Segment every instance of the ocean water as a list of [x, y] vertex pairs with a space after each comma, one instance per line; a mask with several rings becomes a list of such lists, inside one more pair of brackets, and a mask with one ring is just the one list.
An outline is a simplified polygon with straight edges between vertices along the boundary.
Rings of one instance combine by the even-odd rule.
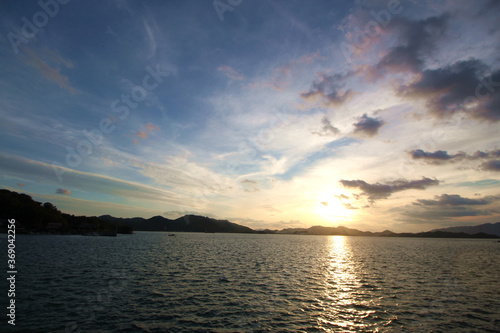
[[[500, 332], [500, 243], [490, 240], [346, 237], [336, 236], [265, 235], [180, 233], [171, 238], [165, 233], [137, 232], [132, 235], [120, 235], [116, 238], [48, 235], [18, 235], [16, 241], [17, 264], [15, 329], [6, 323], [7, 286], [5, 277], [0, 283], [3, 308], [0, 332], [326, 332]], [[2, 234], [0, 244], [3, 253], [7, 252], [6, 236]]]

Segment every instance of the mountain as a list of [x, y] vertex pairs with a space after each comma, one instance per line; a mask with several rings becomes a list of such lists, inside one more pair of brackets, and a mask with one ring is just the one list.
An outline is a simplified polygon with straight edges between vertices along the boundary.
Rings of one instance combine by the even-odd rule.
[[256, 231], [248, 227], [225, 220], [219, 220], [202, 216], [192, 215], [187, 215], [174, 220], [158, 216], [146, 219], [140, 217], [128, 218], [118, 218], [107, 215], [98, 217], [76, 216], [60, 212], [57, 207], [48, 202], [44, 203], [38, 202], [27, 195], [3, 189], [0, 189], [0, 232], [7, 232], [7, 219], [15, 219], [17, 232], [71, 234], [79, 234], [100, 231], [116, 231], [120, 233], [132, 233], [132, 230], [143, 231], [161, 231], [174, 232], [178, 231], [195, 232], [286, 234], [323, 235], [366, 236], [391, 237], [425, 237], [448, 238], [500, 238], [500, 222], [493, 224], [489, 223], [476, 226], [444, 228], [420, 233], [396, 233], [386, 230], [382, 232], [367, 232], [341, 226], [335, 227], [314, 226], [307, 228], [291, 228], [280, 230], [264, 230]]
[[413, 233], [395, 233], [388, 230], [381, 232], [366, 232], [341, 226], [335, 227], [314, 226], [309, 228], [290, 228], [279, 231], [276, 233], [285, 234], [321, 235], [331, 235], [354, 236], [366, 236], [389, 237], [416, 237], [439, 238], [498, 238], [498, 236], [489, 234], [482, 232], [469, 233], [459, 232], [440, 231], [436, 230], [427, 232]]
[[226, 220], [219, 220], [201, 216], [193, 215], [187, 215], [174, 220], [169, 219], [161, 216], [155, 216], [149, 219], [139, 218], [118, 218], [107, 215], [98, 217], [100, 220], [127, 225], [138, 231], [162, 231], [175, 232], [179, 231], [186, 232], [208, 232], [231, 233], [254, 233], [255, 231], [251, 228], [233, 223]]
[[372, 236], [377, 235], [371, 232], [366, 232], [341, 226], [337, 227], [313, 226], [309, 228], [292, 228], [284, 229], [277, 232], [283, 234], [300, 234], [321, 235], [334, 235], [357, 236]]
[[412, 233], [393, 233], [390, 235], [385, 235], [388, 237], [413, 237], [436, 238], [491, 238], [499, 238], [499, 236], [495, 235], [488, 234], [480, 232], [480, 233], [471, 234], [460, 232], [433, 231], [428, 232]]
[[442, 231], [456, 233], [474, 234], [481, 233], [489, 234], [493, 235], [500, 236], [500, 222], [495, 223], [488, 223], [474, 226], [452, 227], [432, 230], [432, 232], [437, 231]]

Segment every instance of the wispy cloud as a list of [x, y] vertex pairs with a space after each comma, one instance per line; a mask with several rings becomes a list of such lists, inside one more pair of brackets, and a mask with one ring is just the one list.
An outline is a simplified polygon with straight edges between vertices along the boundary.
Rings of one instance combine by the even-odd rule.
[[[37, 69], [39, 73], [43, 75], [46, 79], [57, 83], [60, 87], [65, 89], [75, 95], [77, 91], [71, 85], [67, 76], [60, 74], [60, 68], [51, 67], [48, 63], [39, 57], [32, 49], [26, 47], [22, 49], [28, 55], [27, 63]], [[49, 53], [51, 54], [50, 59], [54, 61], [59, 65], [63, 65], [68, 68], [72, 68], [73, 66], [71, 62], [54, 53]]]
[[318, 74], [318, 79], [313, 82], [310, 90], [301, 94], [304, 99], [308, 101], [321, 103], [327, 106], [332, 105], [339, 105], [350, 99], [355, 93], [350, 89], [343, 89], [346, 80], [354, 74], [352, 71], [345, 74], [334, 74], [330, 75], [322, 73]]
[[151, 123], [149, 123], [145, 125], [142, 130], [135, 133], [133, 137], [137, 137], [134, 140], [134, 144], [137, 144], [138, 142], [138, 138], [143, 139], [144, 139], [148, 138], [151, 132], [154, 131], [158, 131], [159, 129], [160, 128], [156, 125]]
[[230, 66], [224, 65], [222, 65], [218, 67], [217, 70], [221, 72], [226, 76], [231, 79], [238, 80], [243, 80], [244, 78], [244, 76], [240, 73], [234, 69]]
[[[87, 172], [76, 171], [68, 168], [61, 167], [57, 167], [58, 172], [64, 172], [64, 184], [74, 189], [96, 193], [112, 195], [117, 195], [130, 200], [148, 200], [170, 204], [178, 205], [183, 204], [189, 204], [188, 197], [181, 194], [176, 194], [170, 191], [151, 186]], [[10, 155], [0, 154], [0, 169], [5, 174], [9, 174], [43, 184], [58, 184], [55, 168], [51, 165], [38, 161]]]
[[321, 136], [334, 136], [340, 133], [339, 129], [333, 126], [330, 121], [326, 116], [324, 116], [321, 121], [322, 126], [320, 130], [318, 131], [314, 131], [311, 133]]

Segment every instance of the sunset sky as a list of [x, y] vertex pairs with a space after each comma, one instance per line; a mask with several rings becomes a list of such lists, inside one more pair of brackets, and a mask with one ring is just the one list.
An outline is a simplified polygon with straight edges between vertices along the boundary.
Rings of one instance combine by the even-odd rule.
[[240, 0], [192, 1], [114, 1], [42, 0], [40, 4], [35, 1], [3, 1], [0, 5], [0, 187], [29, 194], [41, 202], [52, 201], [61, 211], [74, 214], [177, 218], [188, 213], [230, 220], [253, 228], [274, 228], [342, 225], [363, 230], [422, 231], [440, 227], [500, 222], [500, 1], [262, 1]]

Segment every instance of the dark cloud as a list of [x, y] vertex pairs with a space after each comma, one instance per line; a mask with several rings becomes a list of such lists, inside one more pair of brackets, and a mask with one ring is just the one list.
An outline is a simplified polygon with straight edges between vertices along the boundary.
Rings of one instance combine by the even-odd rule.
[[434, 200], [420, 199], [413, 203], [414, 205], [423, 206], [451, 206], [474, 205], [486, 205], [498, 199], [492, 196], [486, 197], [482, 199], [473, 199], [462, 197], [459, 195], [455, 195], [443, 194], [440, 196], [436, 196]]
[[442, 220], [450, 218], [465, 217], [482, 216], [486, 216], [491, 215], [496, 211], [492, 210], [486, 210], [476, 209], [468, 207], [455, 207], [435, 209], [425, 209], [407, 210], [402, 214], [413, 219], [423, 220], [425, 221]]
[[352, 90], [343, 90], [345, 80], [354, 75], [353, 71], [346, 74], [332, 74], [334, 75], [320, 74], [319, 80], [313, 82], [310, 90], [300, 95], [305, 99], [314, 99], [318, 97], [323, 98], [326, 105], [339, 105], [343, 103], [349, 99], [354, 93]]
[[340, 180], [340, 183], [347, 188], [357, 188], [361, 190], [363, 195], [367, 196], [370, 201], [373, 202], [380, 199], [386, 199], [392, 195], [393, 193], [410, 189], [416, 189], [423, 190], [430, 186], [434, 186], [439, 184], [438, 180], [424, 177], [419, 180], [411, 180], [411, 181], [404, 179], [397, 180], [385, 183], [380, 183], [370, 184], [362, 180]]
[[423, 199], [415, 201], [412, 206], [407, 206], [396, 209], [399, 211], [405, 216], [415, 220], [422, 220], [426, 221], [439, 220], [444, 220], [449, 218], [479, 216], [487, 216], [497, 212], [495, 209], [478, 209], [477, 206], [485, 206], [499, 200], [499, 197], [487, 196], [483, 198], [474, 199], [463, 197], [453, 194], [442, 194], [441, 196], [436, 196], [434, 200], [427, 200]]
[[500, 160], [490, 160], [492, 161], [483, 162], [485, 163], [481, 164], [481, 169], [485, 170], [494, 171], [500, 171]]
[[402, 96], [413, 98], [426, 98], [428, 110], [435, 116], [442, 118], [461, 112], [482, 120], [496, 121], [500, 120], [500, 70], [498, 70], [491, 75], [488, 75], [489, 68], [482, 61], [475, 59], [471, 59], [466, 61], [460, 61], [445, 67], [434, 69], [428, 69], [423, 71], [418, 80], [410, 84], [399, 88], [398, 93]]
[[378, 118], [372, 118], [364, 114], [363, 116], [359, 118], [358, 122], [353, 124], [355, 128], [354, 132], [357, 134], [362, 134], [371, 137], [377, 134], [379, 129], [384, 125], [384, 121], [382, 119]]
[[[440, 42], [446, 38], [452, 15], [445, 14], [440, 16], [432, 17], [417, 21], [413, 21], [402, 18], [395, 18], [385, 30], [389, 34], [394, 33], [397, 39], [396, 43], [380, 60], [375, 66], [364, 66], [365, 78], [370, 81], [375, 81], [392, 73], [411, 73], [418, 74], [417, 80], [407, 85], [401, 86], [397, 91], [399, 95], [411, 98], [425, 98], [428, 110], [435, 116], [440, 118], [449, 116], [458, 112], [462, 112], [479, 119], [490, 121], [500, 121], [500, 69], [491, 68], [482, 61], [474, 58], [468, 60], [456, 62], [443, 67], [431, 68], [426, 64], [426, 60], [438, 49]], [[493, 4], [487, 4], [483, 8], [490, 8]]]
[[[479, 160], [496, 159], [500, 157], [500, 151], [499, 149], [491, 151], [477, 151], [472, 154], [467, 154], [463, 152], [459, 152], [451, 155], [446, 151], [439, 150], [434, 152], [427, 152], [420, 149], [416, 149], [408, 152], [412, 159], [421, 160], [427, 163], [432, 164], [442, 164], [459, 160]], [[485, 162], [481, 164], [480, 169], [487, 170], [500, 171], [500, 160], [491, 160]]]
[[421, 149], [416, 149], [409, 152], [411, 158], [416, 159], [423, 160], [429, 163], [436, 164], [440, 164], [447, 161], [453, 160], [460, 159], [466, 156], [466, 154], [461, 152], [457, 153], [458, 154], [451, 155], [446, 151], [440, 150], [433, 152], [426, 152]]
[[440, 16], [427, 18], [419, 21], [412, 21], [405, 19], [395, 19], [388, 27], [388, 32], [395, 32], [398, 37], [398, 41], [379, 62], [375, 67], [371, 68], [371, 73], [372, 77], [381, 78], [389, 72], [418, 72], [424, 67], [425, 57], [431, 55], [435, 50], [440, 40], [445, 34], [449, 19], [449, 15], [445, 14]]
[[67, 189], [62, 188], [58, 188], [56, 191], [57, 194], [70, 195], [71, 195], [71, 191]]
[[488, 0], [484, 5], [478, 12], [476, 16], [477, 20], [484, 24], [484, 19], [488, 17], [490, 15], [493, 17], [494, 21], [488, 23], [491, 23], [489, 27], [490, 31], [489, 32], [490, 34], [494, 34], [498, 29], [500, 25], [498, 19], [498, 12], [500, 8], [500, 1], [496, 0]]
[[311, 133], [321, 136], [333, 136], [339, 134], [340, 132], [337, 128], [332, 125], [329, 119], [325, 116], [321, 119], [322, 127], [320, 131], [315, 131]]

